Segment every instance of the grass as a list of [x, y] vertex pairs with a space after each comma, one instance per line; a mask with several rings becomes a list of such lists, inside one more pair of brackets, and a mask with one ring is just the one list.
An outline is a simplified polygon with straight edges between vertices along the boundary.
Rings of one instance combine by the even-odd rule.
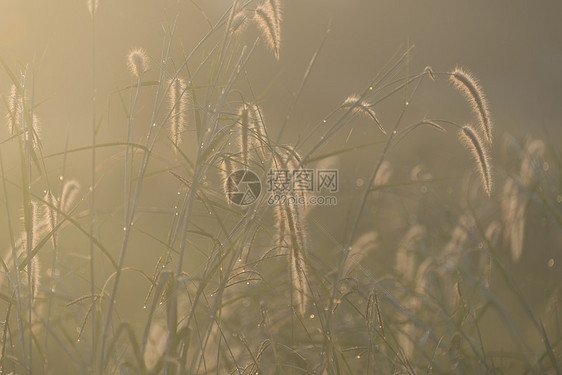
[[[250, 63], [263, 49], [272, 54], [272, 65], [283, 58], [281, 3], [272, 1], [234, 1], [191, 49], [184, 50], [180, 63], [170, 58], [180, 47], [175, 23], [165, 29], [160, 56], [136, 46], [123, 60], [132, 77], [121, 77], [107, 102], [120, 107], [119, 120], [125, 130], [124, 137], [101, 143], [98, 134], [115, 114], [101, 107], [93, 78], [92, 89], [91, 143], [45, 154], [37, 122], [42, 110], [33, 92], [34, 71], [26, 68], [20, 76], [2, 59], [3, 69], [12, 82], [3, 95], [8, 124], [0, 150], [1, 189], [5, 221], [0, 274], [0, 373], [189, 374], [319, 374], [560, 373], [559, 279], [552, 271], [556, 256], [541, 260], [544, 272], [531, 287], [526, 280], [531, 276], [520, 265], [534, 246], [559, 247], [562, 222], [559, 147], [539, 139], [520, 141], [496, 134], [494, 139], [506, 139], [503, 154], [491, 148], [493, 105], [483, 96], [486, 85], [461, 70], [411, 72], [411, 46], [403, 49], [357, 93], [341, 93], [342, 102], [312, 126], [291, 134], [296, 105], [321, 54], [326, 35], [313, 55], [282, 119], [271, 117], [252, 87]], [[457, 135], [464, 136], [468, 149], [457, 150], [468, 161], [472, 151], [476, 168], [463, 165], [465, 180], [460, 182], [441, 170], [430, 172], [415, 164], [396, 165], [397, 155], [409, 155], [406, 142], [423, 131], [446, 143], [460, 144]], [[289, 200], [308, 201], [329, 193], [337, 197], [337, 205], [272, 205], [267, 187], [273, 171], [315, 169], [339, 171], [340, 190], [332, 192], [287, 192]], [[455, 119], [411, 118], [411, 105], [429, 84], [454, 93], [459, 90], [474, 112]], [[228, 192], [239, 182], [229, 175], [236, 170], [255, 173], [261, 179], [261, 193], [247, 206], [230, 202]], [[353, 148], [346, 144], [354, 127], [364, 127], [370, 138]], [[92, 61], [95, 61], [96, 12], [104, 3], [88, 2], [92, 25]], [[336, 165], [358, 162], [369, 171], [365, 180]], [[81, 181], [71, 175], [86, 168], [89, 179]], [[73, 161], [79, 155], [88, 155], [88, 164]], [[241, 44], [241, 35], [254, 38], [252, 44]], [[378, 109], [392, 102], [396, 111]], [[6, 155], [19, 163], [6, 165]], [[468, 118], [480, 127], [464, 124]]]

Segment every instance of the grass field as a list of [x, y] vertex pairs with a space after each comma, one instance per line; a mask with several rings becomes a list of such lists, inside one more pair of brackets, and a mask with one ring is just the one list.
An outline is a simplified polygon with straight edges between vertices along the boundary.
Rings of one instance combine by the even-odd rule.
[[[102, 57], [109, 53], [107, 2], [89, 0], [77, 12], [88, 28], [78, 75], [68, 74], [49, 95], [43, 95], [41, 56], [27, 62], [0, 55], [4, 129], [0, 134], [0, 374], [560, 374], [562, 280], [558, 256], [562, 248], [562, 162], [559, 142], [546, 131], [520, 135], [496, 124], [495, 106], [485, 81], [462, 60], [443, 69], [437, 54], [432, 61], [418, 61], [414, 44], [407, 40], [387, 56], [377, 56], [377, 65], [363, 78], [329, 64], [324, 54], [340, 31], [320, 26], [314, 46], [302, 45], [293, 61], [284, 60], [285, 35], [290, 33], [291, 2], [280, 0], [222, 2], [218, 4], [184, 2], [201, 23], [185, 37], [186, 21], [181, 15], [161, 17], [157, 44], [126, 32], [114, 37], [129, 47], [119, 50], [119, 67]], [[354, 81], [322, 87], [336, 74]]]

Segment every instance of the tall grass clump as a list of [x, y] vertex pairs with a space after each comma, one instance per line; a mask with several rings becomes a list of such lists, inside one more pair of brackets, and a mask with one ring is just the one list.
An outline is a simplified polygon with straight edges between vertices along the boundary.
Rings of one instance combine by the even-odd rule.
[[[70, 138], [62, 149], [52, 149], [49, 135], [57, 132], [54, 121], [42, 112], [49, 102], [36, 97], [32, 67], [16, 74], [5, 60], [0, 60], [10, 83], [2, 90], [7, 129], [0, 141], [0, 168], [3, 211], [0, 274], [0, 373], [153, 374], [277, 374], [560, 373], [559, 299], [562, 294], [555, 271], [562, 227], [561, 163], [555, 147], [539, 139], [517, 140], [508, 137], [504, 150], [493, 149], [491, 116], [483, 89], [474, 77], [462, 68], [441, 72], [428, 67], [418, 72], [411, 61], [413, 47], [405, 47], [360, 87], [341, 93], [328, 113], [313, 113], [305, 89], [324, 50], [326, 36], [312, 54], [298, 87], [287, 97], [275, 96], [270, 83], [254, 82], [255, 65], [284, 70], [280, 55], [284, 17], [290, 17], [290, 1], [232, 1], [219, 15], [210, 17], [196, 4], [209, 28], [191, 31], [200, 38], [195, 44], [179, 32], [183, 17], [164, 27], [159, 51], [147, 45], [123, 52], [114, 89], [101, 98], [96, 86], [110, 79], [97, 71], [95, 32], [104, 27], [97, 0], [85, 2], [83, 13], [92, 23], [92, 84], [91, 140], [80, 145]], [[429, 85], [448, 94], [450, 79], [465, 96], [477, 117], [476, 127], [432, 114], [439, 109], [413, 110]], [[469, 165], [453, 166], [455, 172], [435, 166], [458, 160], [418, 160], [427, 138], [452, 155], [464, 155], [457, 147], [459, 139], [473, 156], [479, 183]], [[529, 290], [529, 276], [521, 260], [541, 263], [541, 297]], [[492, 170], [502, 192], [493, 193]], [[304, 125], [302, 110], [317, 119]], [[84, 153], [90, 165], [84, 169]]]

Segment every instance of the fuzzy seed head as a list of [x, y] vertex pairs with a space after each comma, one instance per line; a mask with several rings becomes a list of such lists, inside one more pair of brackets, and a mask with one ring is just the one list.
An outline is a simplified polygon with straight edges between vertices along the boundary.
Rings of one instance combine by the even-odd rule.
[[149, 69], [149, 59], [144, 49], [140, 48], [136, 48], [131, 51], [128, 56], [128, 68], [131, 74], [136, 77], [139, 77], [145, 72]]
[[258, 7], [255, 11], [254, 16], [254, 20], [264, 36], [267, 44], [273, 51], [276, 60], [279, 60], [280, 38], [280, 10], [278, 13], [269, 1]]
[[249, 155], [249, 117], [248, 108], [244, 105], [239, 109], [238, 116], [238, 122], [240, 126], [240, 150], [243, 160], [245, 169], [248, 165]]
[[79, 183], [75, 180], [69, 180], [63, 185], [61, 197], [61, 211], [68, 212], [73, 207], [80, 193], [80, 187]]
[[451, 74], [450, 79], [453, 84], [465, 97], [478, 117], [480, 126], [482, 129], [488, 142], [492, 143], [492, 123], [488, 107], [487, 101], [481, 88], [478, 82], [469, 72], [465, 71], [460, 68], [456, 68]]
[[461, 129], [460, 136], [461, 142], [465, 144], [471, 151], [480, 173], [484, 189], [488, 196], [491, 196], [492, 182], [488, 152], [479, 136], [470, 125], [466, 125]]
[[416, 257], [415, 254], [419, 243], [426, 237], [426, 228], [420, 225], [414, 225], [409, 229], [400, 242], [396, 254], [396, 264], [395, 268], [397, 272], [407, 280], [412, 281], [415, 276]]
[[372, 120], [376, 123], [383, 134], [386, 134], [386, 132], [382, 125], [379, 121], [374, 110], [373, 109], [371, 104], [365, 100], [362, 100], [360, 96], [356, 94], [352, 94], [346, 98], [343, 104], [342, 103], [342, 108], [348, 109], [349, 108], [353, 108], [352, 111], [357, 114], [360, 114]]
[[525, 195], [519, 192], [519, 188], [514, 180], [510, 179], [507, 179], [503, 187], [502, 206], [502, 217], [504, 225], [504, 240], [509, 246], [513, 261], [517, 261], [521, 257], [523, 250], [525, 221], [526, 215], [526, 206], [527, 204]]
[[88, 10], [92, 18], [93, 19], [97, 10], [99, 2], [99, 0], [88, 0]]
[[23, 106], [21, 95], [18, 92], [16, 85], [13, 84], [10, 89], [10, 94], [8, 98], [8, 112], [6, 116], [8, 124], [10, 135], [13, 135], [21, 123], [22, 106]]
[[186, 90], [187, 86], [185, 80], [182, 78], [179, 77], [169, 82], [170, 86], [168, 100], [171, 113], [170, 116], [171, 121], [170, 126], [170, 136], [173, 142], [176, 146], [175, 150], [182, 143], [182, 136], [185, 131], [187, 119], [186, 113], [190, 97]]
[[251, 144], [253, 148], [260, 150], [263, 158], [267, 157], [266, 156], [266, 148], [268, 139], [264, 123], [263, 113], [260, 107], [256, 104], [251, 104], [248, 106], [249, 124], [249, 128], [251, 135]]
[[[38, 117], [34, 114], [33, 113], [32, 120], [32, 124], [31, 128], [26, 131], [25, 135], [25, 139], [27, 142], [31, 138], [32, 145], [34, 149], [38, 149], [41, 145], [40, 140], [40, 121]], [[28, 136], [31, 135], [31, 137]]]
[[526, 187], [530, 187], [535, 180], [537, 172], [540, 168], [541, 163], [543, 156], [545, 152], [545, 143], [541, 140], [534, 140], [529, 142], [525, 149], [525, 154], [521, 165], [520, 176], [520, 180], [522, 185]]
[[306, 233], [302, 219], [301, 206], [295, 205], [286, 205], [282, 207], [285, 211], [284, 217], [286, 221], [286, 229], [290, 238], [290, 267], [292, 283], [295, 292], [296, 304], [301, 315], [305, 314], [307, 307], [309, 288], [307, 277], [307, 268], [305, 260], [305, 256], [307, 248], [306, 241]]
[[230, 202], [229, 196], [230, 192], [235, 191], [235, 187], [232, 186], [232, 182], [229, 178], [230, 174], [234, 173], [234, 168], [232, 160], [230, 155], [225, 155], [221, 161], [220, 170], [220, 174], [224, 192], [229, 206], [231, 201]]
[[430, 66], [426, 66], [424, 70], [424, 73], [428, 74], [433, 82], [435, 79], [435, 78], [432, 68]]
[[364, 260], [367, 255], [379, 247], [379, 242], [377, 232], [371, 231], [364, 234], [354, 241], [345, 259], [342, 275], [346, 277], [353, 267], [360, 266], [362, 261]]
[[230, 31], [233, 34], [240, 34], [245, 28], [247, 24], [248, 18], [248, 17], [247, 13], [245, 9], [242, 9], [237, 12], [233, 17], [231, 24]]

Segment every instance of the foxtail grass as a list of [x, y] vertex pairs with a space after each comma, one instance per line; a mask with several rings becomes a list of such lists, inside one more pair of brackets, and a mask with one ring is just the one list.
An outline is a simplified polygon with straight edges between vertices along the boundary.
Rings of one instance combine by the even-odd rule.
[[245, 9], [239, 9], [234, 15], [231, 24], [231, 32], [235, 35], [240, 34], [246, 27], [248, 23], [248, 11]]
[[470, 125], [466, 125], [461, 128], [460, 137], [461, 141], [469, 148], [473, 155], [475, 162], [480, 174], [483, 187], [487, 195], [490, 196], [492, 191], [492, 181], [491, 170], [488, 153], [480, 137], [474, 129]]
[[355, 112], [363, 115], [369, 118], [375, 122], [383, 134], [387, 134], [384, 128], [378, 119], [375, 112], [372, 107], [372, 104], [368, 103], [366, 100], [362, 100], [359, 95], [354, 94], [347, 97], [342, 105], [342, 108], [351, 109]]
[[127, 66], [131, 74], [135, 77], [139, 77], [149, 69], [150, 64], [149, 59], [144, 49], [140, 48], [135, 48], [129, 52], [127, 60]]
[[279, 60], [281, 38], [279, 25], [280, 23], [280, 10], [273, 5], [278, 2], [267, 1], [256, 8], [253, 18], [260, 29], [261, 30], [267, 44], [274, 54], [276, 60]]
[[244, 106], [238, 110], [238, 115], [240, 128], [239, 135], [240, 133], [239, 140], [240, 150], [242, 157], [244, 168], [247, 168], [248, 164], [249, 154], [249, 118], [248, 109]]
[[88, 0], [88, 10], [92, 19], [94, 18], [99, 4], [99, 0]]
[[187, 91], [187, 86], [185, 80], [179, 76], [174, 79], [170, 80], [169, 85], [170, 87], [168, 100], [171, 113], [170, 116], [170, 137], [175, 146], [176, 154], [178, 148], [182, 142], [184, 133], [187, 127], [187, 113], [186, 113], [189, 102], [189, 94]]
[[486, 98], [477, 80], [468, 72], [460, 68], [456, 68], [450, 75], [450, 80], [459, 91], [462, 92], [465, 97], [470, 104], [473, 110], [477, 115], [479, 119], [479, 123], [485, 135], [487, 142], [492, 143], [492, 122]]
[[8, 113], [6, 114], [8, 125], [10, 135], [12, 135], [18, 130], [17, 128], [21, 122], [22, 111], [23, 105], [20, 94], [15, 84], [12, 84], [10, 88], [10, 93], [8, 97]]

